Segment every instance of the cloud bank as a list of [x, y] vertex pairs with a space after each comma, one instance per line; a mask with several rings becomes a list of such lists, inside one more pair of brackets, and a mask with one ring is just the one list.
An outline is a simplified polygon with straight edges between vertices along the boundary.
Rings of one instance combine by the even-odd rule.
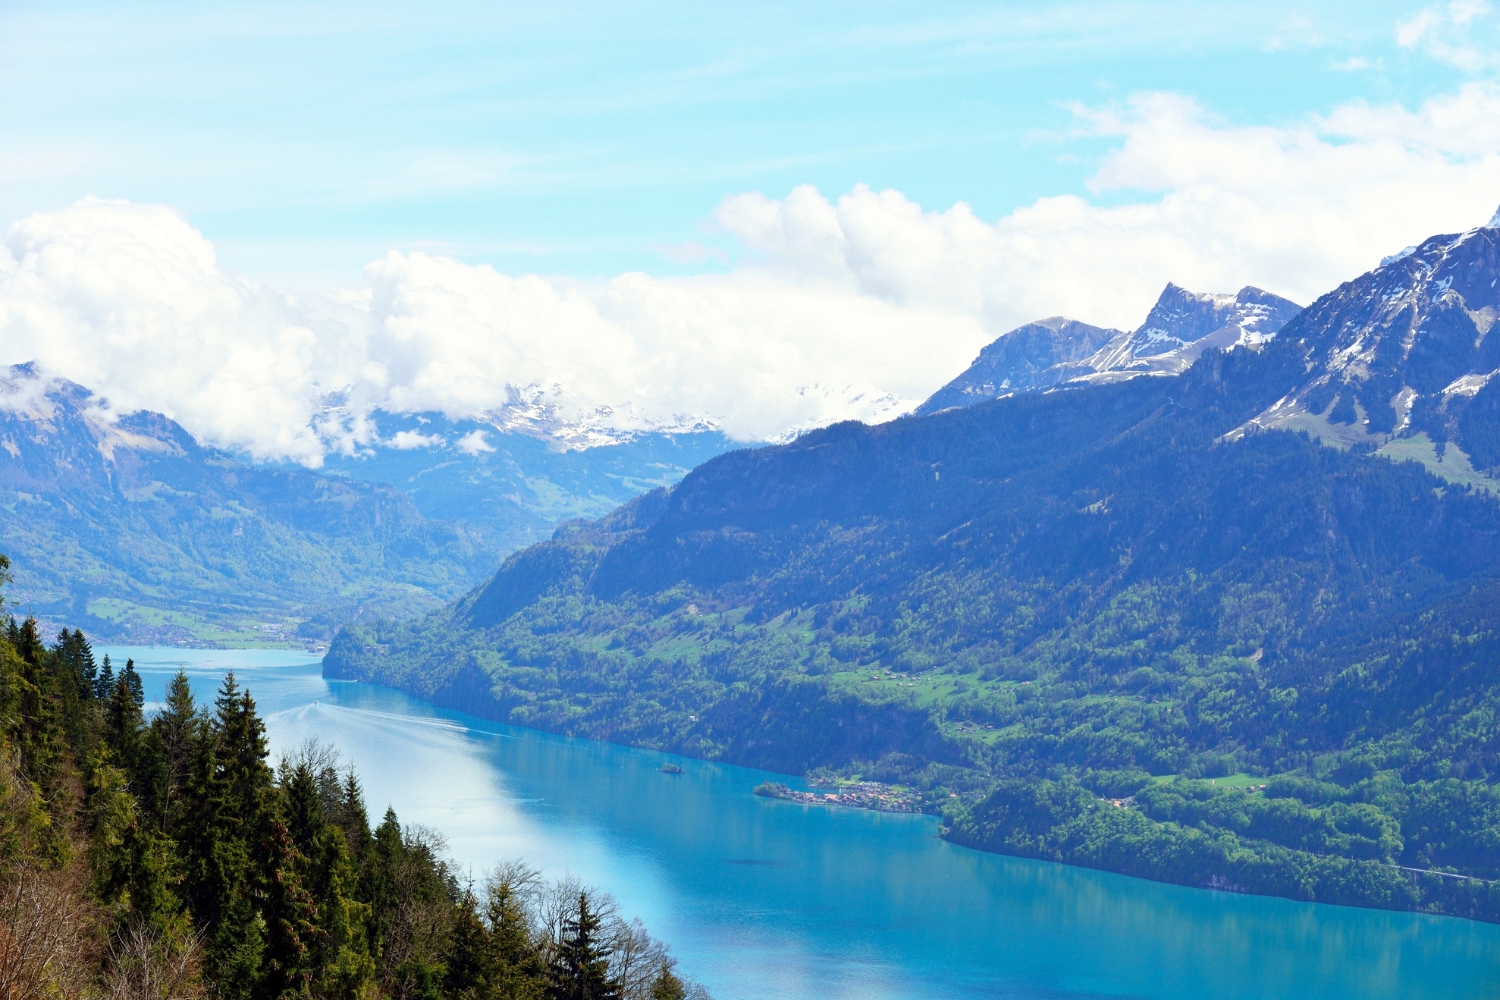
[[986, 342], [1021, 323], [1056, 313], [1102, 325], [1135, 326], [1167, 280], [1208, 292], [1254, 284], [1305, 302], [1376, 264], [1381, 256], [1433, 234], [1481, 225], [1500, 200], [1500, 87], [1478, 81], [1414, 109], [1357, 103], [1281, 128], [1224, 125], [1184, 96], [1145, 93], [1112, 108], [1075, 108], [1079, 133], [1112, 142], [1084, 195], [1049, 196], [990, 222], [962, 203], [932, 212], [897, 191], [858, 187], [834, 199], [806, 186], [778, 199], [754, 192], [728, 198], [712, 216], [742, 251], [729, 273], [663, 278], [636, 272], [597, 282], [501, 272], [445, 258], [392, 252], [366, 266], [363, 286], [315, 301], [246, 282], [220, 269], [211, 244], [170, 208], [91, 199], [15, 222], [0, 245], [0, 363], [31, 361], [101, 392], [117, 408], [165, 411], [206, 443], [316, 465], [323, 454], [368, 440], [367, 409], [532, 416], [614, 432], [711, 422], [741, 440], [761, 440], [842, 418], [878, 419], [904, 412], [961, 370]]

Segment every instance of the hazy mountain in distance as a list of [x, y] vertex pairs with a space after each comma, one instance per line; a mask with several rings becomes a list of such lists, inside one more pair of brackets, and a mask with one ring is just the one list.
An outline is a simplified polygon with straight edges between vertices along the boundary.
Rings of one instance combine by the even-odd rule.
[[401, 618], [435, 607], [488, 576], [505, 556], [570, 518], [600, 515], [639, 494], [678, 479], [694, 464], [731, 446], [720, 434], [644, 435], [594, 448], [564, 451], [553, 438], [431, 416], [374, 415], [379, 440], [352, 456], [331, 456], [326, 470], [256, 463], [199, 444], [184, 428], [161, 414], [144, 411], [120, 416], [87, 388], [22, 365], [0, 370], [0, 550], [11, 558], [16, 579], [8, 597], [15, 611], [80, 625], [101, 639], [201, 644], [315, 640], [330, 635], [335, 625], [372, 614]]
[[452, 420], [439, 413], [399, 414], [377, 411], [371, 414], [376, 439], [350, 454], [328, 454], [322, 469], [329, 474], [387, 485], [408, 495], [425, 517], [464, 524], [498, 560], [516, 549], [549, 536], [559, 522], [578, 517], [595, 518], [649, 490], [675, 483], [700, 462], [738, 446], [717, 430], [704, 428], [613, 436], [581, 448], [575, 438], [561, 439], [539, 428], [503, 426], [482, 419]]
[[159, 641], [200, 641], [286, 637], [307, 614], [338, 605], [338, 614], [358, 616], [369, 605], [388, 615], [409, 604], [422, 609], [463, 590], [494, 561], [464, 528], [424, 518], [408, 497], [387, 487], [317, 474], [302, 468], [258, 468], [199, 444], [181, 426], [159, 413], [112, 414], [90, 390], [69, 381], [44, 377], [30, 364], [0, 370], [0, 549], [12, 559], [15, 582], [7, 598], [15, 611], [68, 619], [101, 637]]
[[921, 415], [956, 406], [969, 406], [1016, 392], [1049, 388], [1068, 382], [1116, 382], [1144, 375], [1181, 375], [1208, 346], [1223, 349], [1241, 345], [1257, 345], [1269, 339], [1302, 308], [1289, 300], [1250, 286], [1232, 294], [1199, 294], [1169, 283], [1140, 327], [1132, 331], [1105, 329], [1056, 316], [1006, 333], [986, 347], [971, 366], [916, 409]]

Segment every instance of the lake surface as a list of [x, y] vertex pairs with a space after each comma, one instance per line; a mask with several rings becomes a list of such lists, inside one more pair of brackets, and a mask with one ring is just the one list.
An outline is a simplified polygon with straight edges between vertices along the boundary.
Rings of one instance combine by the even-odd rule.
[[[118, 665], [131, 655], [144, 678], [148, 702], [160, 700], [169, 677], [181, 666], [205, 702], [229, 669], [251, 690], [267, 723], [273, 757], [313, 736], [335, 745], [359, 771], [375, 821], [389, 803], [405, 823], [422, 823], [446, 834], [453, 858], [478, 876], [501, 858], [523, 857], [555, 877], [569, 871], [615, 895], [627, 916], [640, 916], [719, 1000], [939, 998], [1162, 998], [1166, 1000], [1344, 1000], [1500, 997], [1500, 927], [1457, 920], [1193, 890], [958, 848], [938, 839], [935, 819], [774, 802], [751, 794], [768, 773], [510, 727], [435, 708], [388, 688], [322, 679], [317, 658], [289, 652], [104, 648]], [[668, 760], [685, 769], [679, 777], [657, 771]]]

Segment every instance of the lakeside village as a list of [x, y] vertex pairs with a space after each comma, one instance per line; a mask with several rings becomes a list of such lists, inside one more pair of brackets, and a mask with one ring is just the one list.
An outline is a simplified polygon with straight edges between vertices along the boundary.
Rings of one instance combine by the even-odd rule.
[[778, 782], [765, 782], [754, 789], [755, 794], [770, 798], [787, 800], [809, 805], [839, 805], [888, 812], [917, 813], [922, 812], [916, 793], [903, 787], [867, 781], [842, 782], [835, 780], [814, 778], [810, 783], [817, 789], [837, 789], [833, 791], [795, 791]]

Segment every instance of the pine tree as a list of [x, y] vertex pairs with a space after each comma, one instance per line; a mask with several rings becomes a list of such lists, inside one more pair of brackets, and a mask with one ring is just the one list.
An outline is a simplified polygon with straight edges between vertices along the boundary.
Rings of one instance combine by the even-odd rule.
[[685, 985], [675, 973], [671, 961], [663, 961], [661, 968], [652, 986], [651, 1000], [685, 1000], [687, 995]]
[[95, 680], [94, 690], [95, 700], [101, 703], [107, 702], [114, 687], [114, 674], [109, 654], [105, 653], [103, 661]]
[[164, 705], [153, 718], [150, 728], [152, 742], [163, 769], [164, 786], [161, 791], [161, 813], [163, 824], [174, 824], [173, 815], [179, 806], [200, 741], [207, 739], [207, 720], [197, 707], [187, 675], [180, 669], [169, 684]]
[[135, 673], [133, 661], [128, 659], [126, 667], [115, 681], [105, 707], [105, 727], [106, 739], [120, 765], [128, 774], [136, 791], [140, 791], [138, 780], [139, 755], [143, 723], [142, 707], [144, 702], [139, 675]]
[[619, 1000], [619, 988], [608, 975], [609, 956], [607, 950], [599, 940], [600, 919], [589, 907], [587, 893], [580, 893], [576, 912], [564, 924], [563, 940], [551, 965], [551, 981], [548, 994], [549, 1000]]
[[266, 928], [263, 976], [255, 995], [262, 1000], [302, 1000], [310, 997], [315, 970], [315, 950], [326, 932], [317, 925], [318, 907], [302, 881], [303, 859], [294, 844], [285, 822], [276, 819], [270, 824], [267, 838], [263, 846], [266, 874], [262, 890], [261, 912]]
[[487, 973], [488, 933], [478, 914], [478, 902], [471, 888], [467, 888], [456, 906], [449, 938], [443, 983], [444, 995], [452, 1000], [488, 1000], [495, 995], [491, 988]]

